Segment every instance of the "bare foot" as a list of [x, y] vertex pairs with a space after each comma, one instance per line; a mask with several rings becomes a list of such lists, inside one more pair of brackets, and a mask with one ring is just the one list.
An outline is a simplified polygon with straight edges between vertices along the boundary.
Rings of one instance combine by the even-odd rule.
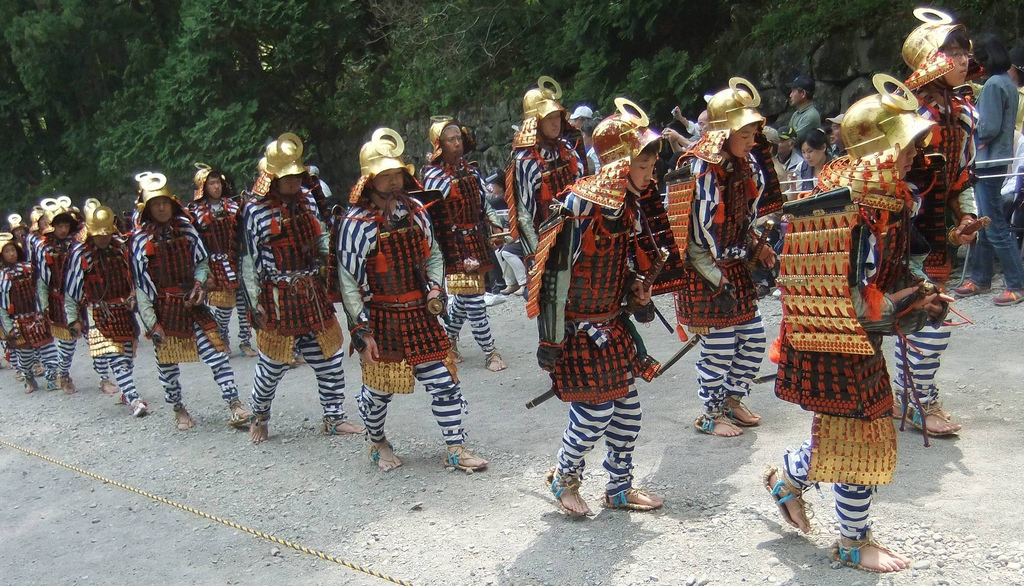
[[929, 434], [937, 436], [948, 435], [959, 432], [962, 428], [962, 425], [958, 424], [938, 413], [929, 414], [924, 418], [925, 426]]
[[508, 368], [507, 364], [503, 360], [500, 354], [495, 350], [488, 354], [486, 358], [487, 363], [486, 368], [492, 372], [496, 372], [504, 370]]
[[390, 442], [385, 441], [383, 442], [371, 442], [371, 457], [382, 471], [390, 471], [402, 466], [403, 462], [394, 452]]
[[729, 418], [723, 413], [717, 414], [705, 414], [699, 417], [695, 422], [695, 427], [700, 431], [707, 434], [720, 437], [735, 437], [742, 434], [743, 430], [731, 422]]
[[351, 435], [360, 434], [365, 432], [365, 427], [360, 425], [354, 424], [348, 420], [340, 421], [325, 417], [323, 427], [325, 435]]
[[77, 393], [77, 388], [72, 379], [68, 376], [62, 377], [61, 384], [63, 393], [67, 395], [71, 395]]
[[464, 470], [471, 470], [475, 471], [484, 469], [489, 465], [488, 461], [473, 454], [462, 445], [448, 446], [448, 455], [445, 461], [445, 467], [455, 467]]
[[[805, 534], [810, 532], [811, 527], [804, 519], [805, 514], [800, 504], [794, 497], [786, 501], [783, 505], [786, 509], [788, 516], [787, 522]], [[768, 476], [768, 484], [773, 487], [781, 480], [775, 472]]]
[[[586, 502], [579, 493], [580, 480], [576, 478], [570, 478], [560, 485], [555, 483], [556, 469], [552, 468], [547, 473], [545, 478], [547, 487], [551, 490], [563, 510], [571, 516], [578, 517], [591, 516], [593, 513]], [[562, 490], [560, 494], [556, 494], [558, 490]]]
[[761, 416], [748, 408], [739, 397], [731, 396], [725, 401], [725, 410], [731, 419], [735, 420], [740, 426], [755, 426], [759, 424], [761, 420]]
[[183, 405], [175, 411], [175, 422], [179, 431], [186, 431], [190, 429], [194, 426], [194, 421], [186, 409]]
[[269, 435], [269, 422], [265, 419], [258, 419], [258, 420], [251, 422], [249, 427], [250, 431], [250, 438], [252, 443], [257, 444], [261, 443], [267, 440]]
[[[663, 499], [641, 488], [632, 487], [613, 498], [606, 495], [605, 500], [605, 506], [609, 508], [628, 509], [640, 511], [648, 511], [660, 508], [664, 505]], [[625, 499], [625, 505], [620, 499]]]
[[103, 379], [100, 383], [99, 388], [102, 393], [109, 395], [115, 395], [120, 393], [120, 388], [114, 383], [107, 379]]
[[[896, 553], [871, 544], [866, 544], [859, 548], [860, 557], [858, 564], [868, 570], [887, 573], [900, 571], [908, 568], [911, 562], [908, 558]], [[849, 542], [845, 539], [841, 539], [841, 543], [845, 544]]]
[[243, 429], [250, 426], [250, 412], [243, 408], [241, 403], [238, 400], [228, 405], [231, 412], [231, 416], [228, 422], [228, 425], [237, 429]]

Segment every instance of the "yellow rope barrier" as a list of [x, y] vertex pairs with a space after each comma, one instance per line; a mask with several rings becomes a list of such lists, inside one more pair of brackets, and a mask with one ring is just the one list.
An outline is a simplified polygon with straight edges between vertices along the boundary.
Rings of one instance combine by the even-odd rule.
[[345, 567], [402, 586], [415, 586], [412, 582], [395, 578], [388, 575], [324, 553], [277, 537], [204, 512], [168, 499], [107, 478], [0, 439], [0, 445], [6, 446], [76, 472], [85, 476], [98, 480], [151, 499], [264, 539]]

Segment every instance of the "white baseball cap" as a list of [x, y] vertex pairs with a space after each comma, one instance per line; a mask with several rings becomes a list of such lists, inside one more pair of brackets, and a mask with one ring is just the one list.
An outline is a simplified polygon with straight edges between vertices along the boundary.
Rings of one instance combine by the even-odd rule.
[[570, 120], [581, 119], [592, 119], [594, 115], [593, 111], [590, 107], [583, 105], [579, 105], [573, 112], [570, 117]]

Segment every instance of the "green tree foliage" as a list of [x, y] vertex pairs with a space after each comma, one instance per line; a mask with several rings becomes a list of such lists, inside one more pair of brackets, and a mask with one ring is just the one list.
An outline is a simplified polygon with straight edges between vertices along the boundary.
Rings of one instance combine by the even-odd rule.
[[[608, 113], [616, 96], [626, 95], [645, 107], [654, 119], [665, 123], [674, 104], [694, 114], [706, 89], [722, 85], [742, 48], [752, 43], [778, 43], [799, 35], [822, 37], [855, 23], [869, 31], [873, 22], [907, 13], [913, 1], [851, 0], [841, 3], [819, 0], [757, 2], [748, 0], [189, 0], [0, 0], [0, 120], [4, 141], [0, 167], [0, 205], [24, 210], [37, 198], [61, 192], [125, 205], [133, 192], [133, 174], [154, 168], [167, 174], [180, 195], [188, 195], [196, 160], [222, 167], [242, 188], [251, 178], [263, 146], [281, 132], [295, 131], [307, 141], [307, 158], [321, 166], [325, 178], [341, 187], [352, 180], [358, 146], [375, 125], [394, 126], [474, 105], [508, 104], [515, 110], [522, 93], [543, 73], [561, 81], [566, 105], [584, 101]], [[1020, 29], [1021, 9], [991, 0], [952, 2], [961, 14], [998, 14], [1006, 29]]]

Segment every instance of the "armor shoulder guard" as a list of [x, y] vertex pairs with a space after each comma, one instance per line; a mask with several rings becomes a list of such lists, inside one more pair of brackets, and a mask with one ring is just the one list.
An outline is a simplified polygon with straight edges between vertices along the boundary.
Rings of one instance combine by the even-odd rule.
[[844, 187], [783, 204], [784, 219], [789, 227], [784, 239], [777, 283], [781, 288], [784, 313], [782, 328], [787, 343], [797, 350], [807, 352], [871, 355], [876, 352], [858, 318], [851, 296], [851, 289], [857, 286], [857, 251], [855, 245], [861, 222], [859, 208], [852, 200], [849, 188]]
[[680, 159], [675, 170], [667, 174], [665, 178], [667, 186], [667, 214], [673, 237], [680, 254], [684, 257], [689, 244], [692, 203], [696, 185], [696, 178], [693, 174], [692, 164], [693, 158], [686, 157]]
[[541, 224], [538, 236], [538, 244], [533, 265], [530, 269], [528, 276], [528, 289], [530, 293], [527, 305], [527, 316], [531, 319], [536, 318], [540, 313], [540, 289], [544, 272], [552, 251], [556, 246], [568, 215], [568, 211], [564, 206], [560, 206]]

